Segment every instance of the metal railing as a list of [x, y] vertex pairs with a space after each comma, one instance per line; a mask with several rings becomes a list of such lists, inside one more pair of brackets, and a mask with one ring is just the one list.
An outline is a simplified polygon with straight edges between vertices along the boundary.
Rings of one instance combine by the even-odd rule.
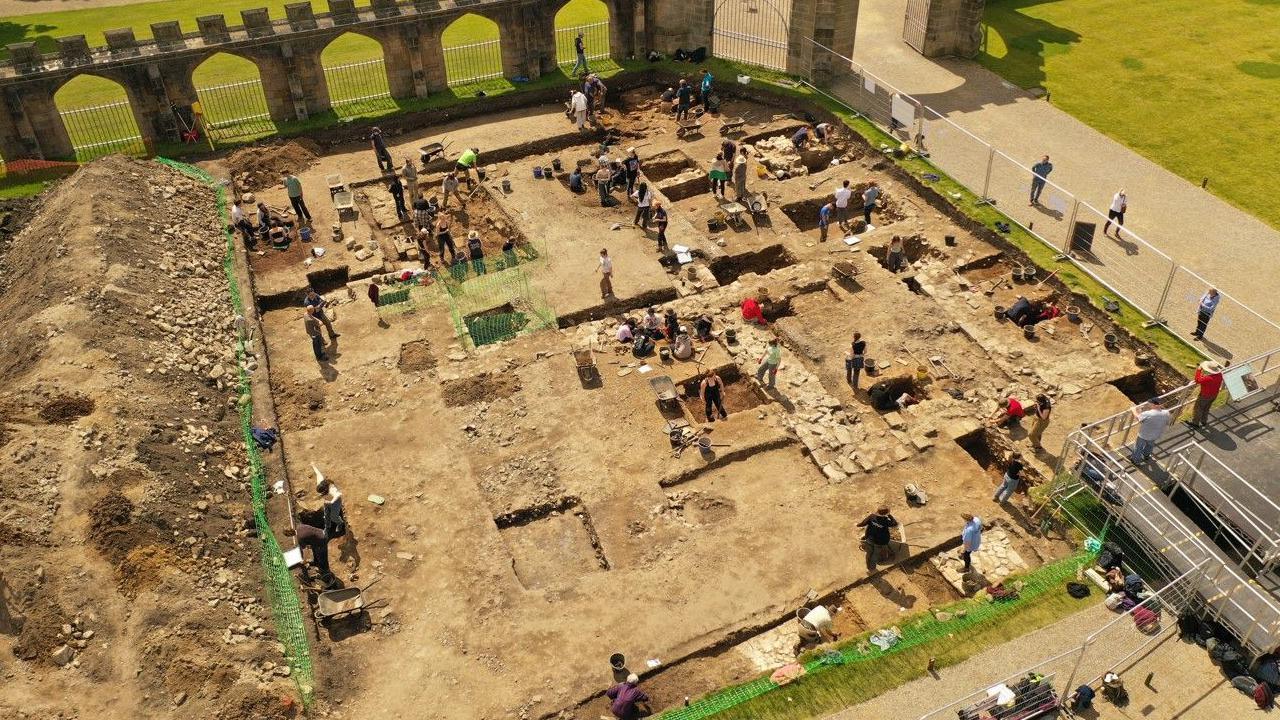
[[261, 79], [256, 79], [196, 88], [201, 107], [204, 125], [211, 138], [216, 141], [222, 141], [276, 132], [276, 127], [270, 116], [263, 86]]
[[352, 111], [360, 112], [383, 108], [394, 108], [395, 104], [391, 97], [384, 58], [376, 58], [369, 60], [332, 66], [323, 67], [331, 108], [338, 114], [348, 113]]
[[[1037, 176], [1031, 168], [854, 62], [816, 41], [806, 38], [815, 48], [814, 67], [831, 67], [831, 79], [820, 87], [809, 80], [808, 86], [860, 113], [891, 135], [912, 142], [923, 157], [1051, 250], [1059, 260], [1069, 262], [1142, 313], [1150, 323], [1163, 325], [1201, 353], [1227, 357], [1257, 354], [1280, 345], [1280, 325], [1247, 306], [1198, 273], [1192, 271], [1129, 229], [1120, 229], [1101, 211], [1058, 183]], [[1210, 321], [1203, 347], [1189, 342], [1195, 330], [1200, 297], [1210, 288], [1218, 289], [1220, 301]], [[1044, 180], [1037, 203], [1030, 203], [1033, 179]]]
[[131, 104], [127, 99], [106, 104], [60, 111], [60, 115], [73, 146], [77, 161], [85, 162], [114, 153], [137, 154], [146, 154], [147, 150], [134, 116]]
[[503, 77], [501, 40], [490, 40], [489, 41], [444, 47], [444, 54], [447, 83], [451, 87], [484, 81]]
[[610, 22], [606, 20], [582, 25], [555, 28], [555, 33], [557, 65], [573, 67], [578, 62], [575, 47], [575, 40], [578, 33], [582, 32], [586, 60], [601, 60], [610, 57]]
[[781, 71], [785, 70], [787, 66], [790, 17], [791, 7], [788, 1], [783, 8], [775, 5], [773, 0], [717, 0], [714, 10], [711, 52], [713, 56]]

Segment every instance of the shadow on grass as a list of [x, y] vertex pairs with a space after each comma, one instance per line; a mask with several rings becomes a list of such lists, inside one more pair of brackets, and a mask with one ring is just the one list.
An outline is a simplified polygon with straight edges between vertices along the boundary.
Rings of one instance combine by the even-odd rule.
[[[1079, 42], [1082, 37], [1074, 31], [1025, 14], [1023, 9], [1049, 3], [1054, 0], [1005, 0], [988, 4], [983, 23], [983, 38], [978, 62], [1007, 80], [1024, 88], [1043, 87], [1046, 79], [1045, 61], [1048, 56], [1070, 52], [1071, 46]], [[991, 53], [1004, 49], [1004, 56], [997, 57]]]

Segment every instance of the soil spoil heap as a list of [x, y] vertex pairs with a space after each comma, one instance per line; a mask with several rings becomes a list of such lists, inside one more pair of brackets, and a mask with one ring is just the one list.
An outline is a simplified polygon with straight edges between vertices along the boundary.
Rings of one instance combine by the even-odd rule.
[[116, 156], [90, 163], [48, 193], [4, 254], [7, 284], [0, 299], [6, 330], [0, 337], [0, 651], [18, 659], [5, 664], [0, 718], [289, 717], [293, 688], [274, 637], [263, 593], [258, 540], [251, 530], [248, 482], [236, 412], [234, 325], [222, 263], [225, 241], [212, 190], [163, 165]]

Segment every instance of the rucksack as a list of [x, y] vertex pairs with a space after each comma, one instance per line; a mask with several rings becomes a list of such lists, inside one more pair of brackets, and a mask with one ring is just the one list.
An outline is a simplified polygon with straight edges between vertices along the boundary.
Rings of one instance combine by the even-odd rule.
[[1268, 683], [1264, 682], [1259, 682], [1253, 692], [1253, 698], [1256, 704], [1259, 709], [1268, 710], [1272, 705], [1274, 701], [1274, 695]]

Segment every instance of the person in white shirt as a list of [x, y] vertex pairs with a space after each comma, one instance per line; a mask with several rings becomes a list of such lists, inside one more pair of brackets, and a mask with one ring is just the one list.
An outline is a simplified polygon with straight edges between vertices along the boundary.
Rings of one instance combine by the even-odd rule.
[[849, 211], [849, 203], [853, 193], [850, 187], [850, 180], [843, 180], [842, 186], [834, 192], [835, 208], [837, 223], [842, 229], [848, 231]]
[[601, 248], [597, 270], [601, 275], [600, 287], [603, 300], [613, 296], [613, 291], [611, 280], [613, 269], [613, 265], [612, 258], [609, 256], [607, 248]]
[[587, 115], [587, 99], [584, 93], [579, 90], [575, 90], [571, 97], [570, 104], [578, 131], [583, 131], [585, 126]]
[[1107, 235], [1113, 219], [1117, 226], [1116, 238], [1119, 238], [1124, 224], [1125, 213], [1127, 209], [1127, 196], [1124, 189], [1120, 189], [1114, 196], [1108, 212], [1108, 219], [1104, 225], [1104, 236]]
[[241, 201], [238, 199], [233, 202], [231, 212], [232, 226], [243, 234], [244, 240], [247, 247], [252, 247], [256, 244], [256, 240], [253, 227], [245, 215], [241, 206]]

